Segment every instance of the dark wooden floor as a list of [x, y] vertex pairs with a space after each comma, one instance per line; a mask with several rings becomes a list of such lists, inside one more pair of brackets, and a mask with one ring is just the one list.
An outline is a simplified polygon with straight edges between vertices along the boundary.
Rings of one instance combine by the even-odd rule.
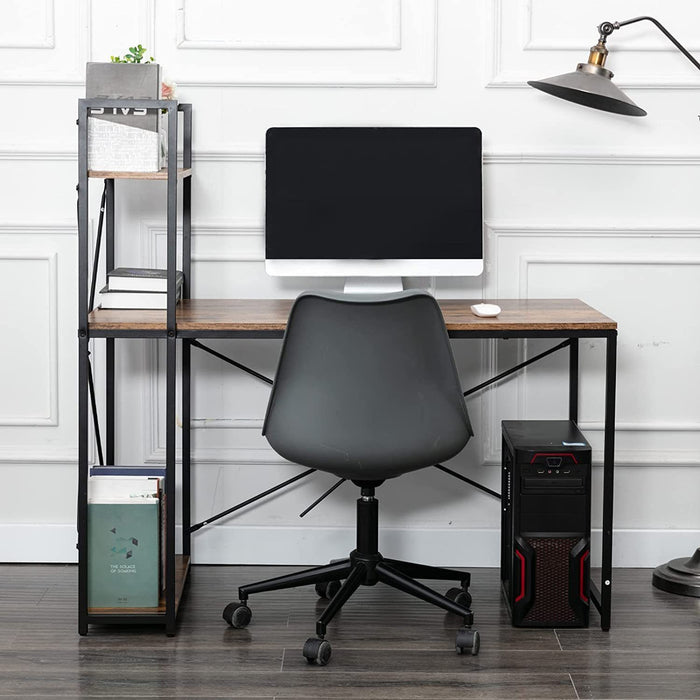
[[327, 667], [308, 666], [300, 653], [304, 640], [312, 634], [321, 603], [311, 588], [252, 596], [253, 621], [246, 630], [231, 629], [220, 616], [238, 584], [293, 570], [279, 567], [193, 567], [175, 638], [167, 638], [162, 627], [95, 627], [84, 638], [77, 635], [76, 566], [0, 565], [0, 698], [22, 697], [181, 698], [402, 698], [700, 698], [700, 599], [670, 595], [652, 588], [650, 570], [615, 570], [613, 629], [601, 632], [597, 613], [593, 613], [590, 629], [512, 629], [501, 601], [496, 569], [474, 569], [471, 575], [476, 627], [481, 633], [481, 652], [477, 657], [455, 655], [453, 645], [458, 619], [383, 586], [360, 589], [328, 629], [334, 655]]

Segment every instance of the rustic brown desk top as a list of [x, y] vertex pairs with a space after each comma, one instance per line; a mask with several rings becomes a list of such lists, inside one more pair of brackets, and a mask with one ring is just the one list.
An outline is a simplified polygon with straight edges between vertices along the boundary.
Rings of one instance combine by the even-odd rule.
[[[505, 299], [494, 301], [503, 309], [497, 318], [483, 318], [472, 315], [469, 306], [482, 300], [439, 300], [448, 331], [574, 331], [578, 330], [611, 331], [617, 328], [616, 322], [578, 299]], [[177, 308], [177, 329], [183, 331], [215, 331], [228, 332], [235, 331], [284, 331], [292, 300], [268, 299], [192, 299], [182, 301]], [[94, 331], [164, 331], [166, 327], [166, 311], [154, 310], [106, 310], [98, 309], [89, 314], [90, 329]]]

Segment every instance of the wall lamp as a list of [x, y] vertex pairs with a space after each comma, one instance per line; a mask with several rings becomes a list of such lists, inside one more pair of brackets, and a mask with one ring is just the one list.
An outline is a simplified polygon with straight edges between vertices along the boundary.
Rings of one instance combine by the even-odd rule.
[[647, 112], [634, 103], [629, 97], [612, 82], [613, 73], [604, 67], [608, 54], [607, 39], [614, 31], [626, 26], [643, 20], [651, 22], [673, 43], [694, 66], [700, 70], [700, 64], [660, 22], [649, 16], [640, 16], [620, 22], [605, 21], [598, 26], [599, 36], [597, 44], [591, 47], [587, 63], [578, 63], [576, 71], [537, 81], [528, 81], [529, 85], [542, 91], [569, 101], [605, 111], [632, 116], [645, 116]]
[[[644, 20], [652, 22], [681, 52], [700, 71], [700, 64], [660, 22], [649, 16], [641, 16], [620, 22], [603, 22], [598, 26], [599, 36], [597, 44], [591, 48], [587, 63], [579, 63], [575, 71], [538, 81], [528, 81], [529, 85], [551, 95], [579, 104], [605, 111], [631, 116], [646, 116], [646, 111], [638, 106], [621, 90], [612, 81], [613, 73], [604, 67], [608, 53], [606, 45], [607, 39], [614, 31], [624, 26]], [[653, 572], [652, 583], [655, 587], [668, 592], [689, 596], [700, 597], [700, 547], [690, 558], [682, 557], [659, 566]]]

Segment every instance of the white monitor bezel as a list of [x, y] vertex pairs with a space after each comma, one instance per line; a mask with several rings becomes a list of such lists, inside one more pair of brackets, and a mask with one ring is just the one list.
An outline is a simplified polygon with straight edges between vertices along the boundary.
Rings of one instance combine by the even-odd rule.
[[477, 276], [482, 274], [484, 266], [483, 259], [387, 259], [373, 260], [351, 259], [273, 259], [267, 258], [265, 262], [266, 273], [272, 276], [311, 276], [346, 277], [350, 276], [373, 277], [418, 276]]

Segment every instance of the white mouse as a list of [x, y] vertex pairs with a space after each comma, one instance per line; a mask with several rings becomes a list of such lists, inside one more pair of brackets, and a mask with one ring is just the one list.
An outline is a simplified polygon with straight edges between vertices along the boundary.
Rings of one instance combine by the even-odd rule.
[[501, 311], [501, 307], [495, 304], [485, 303], [475, 304], [470, 307], [471, 311], [477, 316], [482, 317], [494, 317], [498, 315]]

